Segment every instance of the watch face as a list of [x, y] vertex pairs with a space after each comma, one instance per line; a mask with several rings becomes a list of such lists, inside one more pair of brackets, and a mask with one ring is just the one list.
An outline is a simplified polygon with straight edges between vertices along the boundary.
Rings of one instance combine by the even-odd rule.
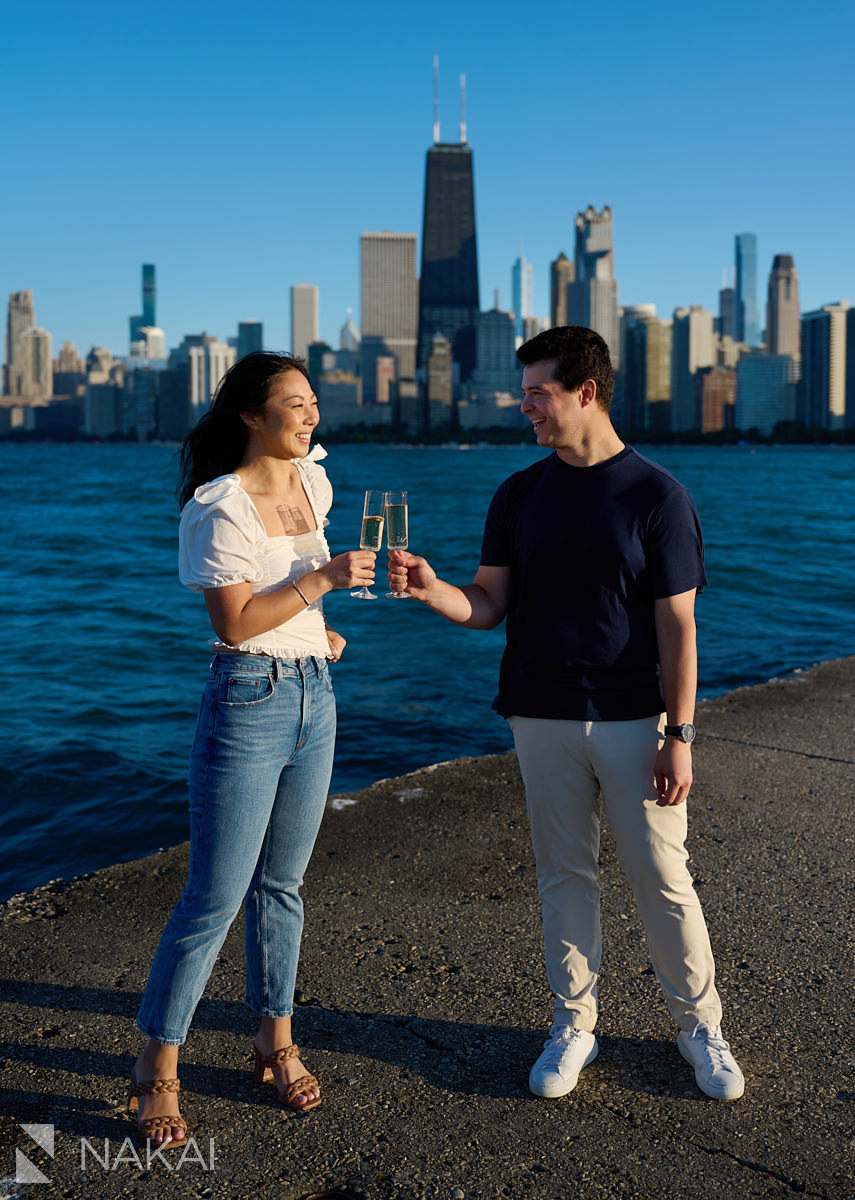
[[685, 723], [682, 727], [683, 740], [688, 743], [690, 743], [694, 741], [696, 735], [696, 731], [694, 725], [690, 723]]

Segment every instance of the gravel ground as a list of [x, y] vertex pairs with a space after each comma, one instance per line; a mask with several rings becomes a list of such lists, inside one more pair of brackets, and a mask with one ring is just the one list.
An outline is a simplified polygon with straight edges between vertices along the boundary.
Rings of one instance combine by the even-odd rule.
[[[538, 909], [521, 784], [513, 755], [457, 760], [332, 800], [304, 888], [307, 912], [294, 1033], [323, 1087], [324, 1105], [305, 1117], [288, 1118], [249, 1074], [254, 1017], [242, 1004], [242, 931], [236, 922], [214, 971], [182, 1058], [183, 1111], [194, 1139], [180, 1165], [177, 1151], [147, 1165], [131, 1153], [123, 1089], [140, 1042], [133, 1019], [160, 931], [184, 880], [186, 845], [70, 882], [54, 883], [0, 905], [2, 1117], [0, 1124], [0, 1200], [13, 1197], [174, 1197], [293, 1200], [336, 1186], [363, 1200], [616, 1198], [855, 1197], [855, 1090], [852, 1021], [855, 657], [702, 704], [689, 836], [692, 865], [711, 930], [725, 1010], [725, 1029], [747, 1076], [746, 1096], [729, 1106], [703, 1097], [676, 1048], [674, 1031], [649, 965], [642, 929], [608, 834], [603, 838], [602, 871], [605, 954], [601, 979], [600, 1054], [569, 1097], [545, 1102], [529, 1095], [525, 1079], [549, 1023], [550, 999], [543, 974]], [[49, 1183], [14, 1181], [39, 1169]]]

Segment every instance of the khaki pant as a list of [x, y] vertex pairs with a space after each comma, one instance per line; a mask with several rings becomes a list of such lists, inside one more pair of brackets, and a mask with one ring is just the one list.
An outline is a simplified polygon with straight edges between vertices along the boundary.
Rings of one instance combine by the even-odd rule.
[[720, 1025], [721, 1006], [714, 982], [714, 963], [705, 922], [686, 863], [687, 805], [660, 807], [654, 802], [653, 767], [665, 718], [652, 717], [624, 722], [591, 722], [513, 717], [509, 718], [525, 787], [542, 909], [547, 976], [555, 998], [554, 1022], [593, 1032], [597, 1016], [597, 981], [602, 951], [598, 867], [601, 817], [604, 811], [615, 837], [619, 861], [630, 883], [646, 933], [651, 959], [673, 1018], [681, 1029], [690, 1030], [700, 1021]]

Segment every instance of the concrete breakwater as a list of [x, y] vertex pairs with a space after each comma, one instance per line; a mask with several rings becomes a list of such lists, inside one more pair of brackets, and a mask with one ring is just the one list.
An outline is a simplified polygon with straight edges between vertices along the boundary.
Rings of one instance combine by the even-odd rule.
[[[513, 755], [462, 759], [382, 782], [331, 803], [304, 888], [307, 916], [294, 1031], [308, 1065], [320, 1077], [325, 1103], [312, 1114], [291, 1121], [250, 1078], [248, 1053], [255, 1020], [243, 1005], [242, 929], [231, 930], [182, 1057], [183, 1112], [200, 1151], [176, 1169], [120, 1151], [132, 1128], [123, 1111], [125, 1080], [140, 1040], [133, 1019], [157, 939], [184, 879], [186, 845], [16, 898], [0, 908], [2, 1111], [0, 1122], [0, 1196], [296, 1198], [337, 1185], [369, 1200], [597, 1197], [815, 1196], [836, 1200], [855, 1195], [855, 1058], [852, 1035], [855, 772], [855, 657], [701, 704], [690, 817], [692, 867], [711, 929], [725, 1009], [725, 1029], [747, 1076], [746, 1096], [734, 1105], [715, 1104], [697, 1091], [651, 972], [640, 924], [607, 833], [601, 850], [605, 954], [601, 982], [600, 1054], [569, 1097], [538, 1101], [526, 1091], [527, 1074], [549, 1022], [550, 1002], [543, 973], [537, 901], [521, 785]], [[50, 1181], [31, 1184], [24, 1161]]]

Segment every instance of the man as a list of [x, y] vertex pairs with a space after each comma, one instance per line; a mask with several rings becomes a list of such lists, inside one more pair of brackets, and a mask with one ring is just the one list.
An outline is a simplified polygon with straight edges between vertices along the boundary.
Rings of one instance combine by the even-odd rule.
[[525, 787], [542, 909], [547, 975], [555, 1000], [552, 1027], [529, 1077], [530, 1090], [541, 1097], [560, 1097], [575, 1088], [580, 1070], [596, 1057], [597, 978], [601, 955], [598, 868], [600, 818], [604, 810], [645, 927], [651, 958], [672, 1016], [679, 1028], [678, 1049], [693, 1066], [699, 1088], [715, 1099], [734, 1100], [743, 1094], [744, 1079], [720, 1030], [721, 1011], [707, 930], [686, 864], [686, 800], [691, 786], [696, 684], [695, 593], [706, 584], [700, 526], [690, 495], [670, 474], [623, 444], [609, 419], [614, 377], [607, 344], [586, 327], [560, 327], [542, 332], [516, 352], [523, 365], [522, 405], [540, 445], [555, 452], [501, 484], [488, 510], [479, 569], [470, 585], [458, 588], [438, 578], [426, 560], [398, 550], [390, 554], [390, 582], [457, 624], [476, 629], [491, 629], [508, 618], [496, 710], [510, 722]]

